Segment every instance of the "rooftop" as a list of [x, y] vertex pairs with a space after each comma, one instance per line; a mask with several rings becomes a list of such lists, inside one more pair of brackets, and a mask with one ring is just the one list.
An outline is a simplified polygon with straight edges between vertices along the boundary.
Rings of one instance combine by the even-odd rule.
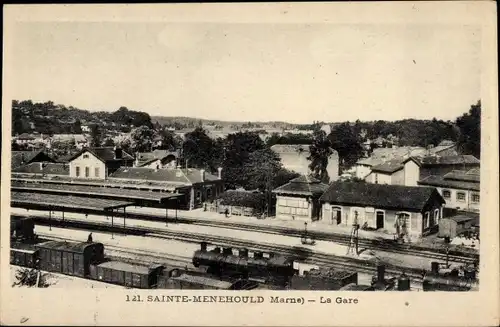
[[389, 173], [393, 173], [398, 171], [404, 168], [404, 165], [405, 159], [401, 158], [399, 158], [395, 159], [389, 160], [381, 164], [376, 165], [372, 167], [372, 171], [376, 172]]
[[418, 181], [418, 185], [427, 185], [432, 186], [467, 190], [480, 191], [480, 181], [478, 175], [469, 175], [465, 172], [453, 171], [443, 176], [431, 175]]
[[62, 250], [70, 252], [83, 253], [88, 246], [92, 246], [99, 245], [102, 247], [102, 243], [86, 242], [77, 242], [57, 241], [48, 241], [50, 242], [45, 242], [37, 245], [37, 247], [47, 249]]
[[124, 262], [116, 261], [108, 261], [98, 265], [98, 267], [110, 269], [123, 271], [128, 272], [145, 275], [149, 273], [149, 267], [140, 265], [135, 265]]
[[48, 156], [46, 156], [42, 149], [37, 151], [11, 151], [11, 168], [15, 168], [20, 166], [24, 163], [29, 163], [33, 160], [36, 160], [37, 155], [38, 156], [42, 157], [43, 156], [46, 160]]
[[457, 155], [453, 156], [436, 156], [414, 157], [422, 166], [443, 165], [458, 165], [462, 164], [471, 165], [475, 165], [479, 166], [480, 160], [472, 155]]
[[157, 181], [177, 183], [188, 185], [205, 182], [217, 181], [219, 178], [207, 172], [204, 173], [204, 180], [202, 180], [202, 173], [200, 169], [188, 168], [189, 169], [174, 168], [158, 169], [142, 167], [122, 167], [110, 175], [110, 180], [119, 179], [144, 180], [151, 181]]
[[284, 153], [303, 152], [309, 152], [310, 145], [298, 145], [280, 144], [276, 144], [271, 147], [271, 149], [277, 153]]
[[281, 186], [273, 190], [273, 193], [282, 194], [293, 194], [311, 196], [320, 195], [324, 193], [328, 189], [328, 185], [320, 182], [320, 181], [310, 176], [303, 175], [291, 180], [289, 183], [288, 183]]
[[180, 194], [160, 192], [143, 191], [109, 187], [106, 187], [64, 184], [46, 183], [24, 182], [13, 180], [11, 183], [11, 190], [16, 191], [30, 191], [38, 193], [68, 194], [73, 195], [98, 195], [98, 196], [125, 200], [129, 201], [134, 200], [162, 201], [166, 199], [175, 198], [181, 196]]
[[94, 147], [92, 148], [84, 148], [80, 151], [73, 155], [69, 160], [70, 161], [78, 157], [83, 153], [88, 151], [104, 162], [116, 161], [125, 160], [133, 160], [134, 158], [129, 154], [121, 149], [121, 158], [116, 158], [115, 147]]
[[229, 289], [232, 285], [232, 284], [228, 282], [215, 279], [202, 276], [186, 274], [182, 274], [182, 275], [175, 277], [170, 278], [170, 279], [192, 283], [200, 285], [205, 285], [214, 287], [222, 289]]
[[352, 182], [348, 181], [344, 182], [337, 181], [330, 184], [328, 190], [319, 198], [323, 202], [369, 207], [403, 210], [420, 211], [424, 208], [428, 200], [433, 196], [437, 196], [444, 204], [444, 200], [439, 194], [435, 188], [427, 187], [415, 187], [396, 185], [375, 184], [362, 182]]
[[12, 173], [23, 174], [41, 174], [54, 175], [69, 176], [69, 165], [63, 163], [41, 162], [33, 162], [26, 165], [23, 165], [12, 169]]
[[25, 192], [11, 191], [11, 203], [14, 206], [22, 206], [26, 205], [31, 206], [38, 206], [56, 208], [64, 210], [69, 209], [105, 210], [120, 208], [132, 205], [135, 203], [123, 201], [94, 198], [76, 197], [65, 195], [43, 194], [32, 192]]

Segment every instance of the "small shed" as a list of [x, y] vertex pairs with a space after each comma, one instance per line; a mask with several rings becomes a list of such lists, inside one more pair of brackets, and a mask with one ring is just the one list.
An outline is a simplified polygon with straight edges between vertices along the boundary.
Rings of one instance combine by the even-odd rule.
[[458, 215], [452, 217], [444, 218], [439, 221], [439, 232], [438, 237], [450, 237], [451, 239], [455, 237], [460, 233], [471, 228], [474, 222], [474, 218], [464, 215]]
[[273, 190], [276, 195], [276, 216], [279, 218], [292, 219], [317, 220], [320, 218], [321, 207], [319, 199], [324, 192], [328, 189], [328, 185], [321, 182], [317, 179], [306, 175], [302, 175], [279, 187]]

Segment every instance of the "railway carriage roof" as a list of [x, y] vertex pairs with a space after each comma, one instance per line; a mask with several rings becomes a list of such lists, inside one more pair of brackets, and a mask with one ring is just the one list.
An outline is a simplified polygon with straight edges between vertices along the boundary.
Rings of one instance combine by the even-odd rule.
[[58, 250], [67, 251], [65, 252], [83, 253], [87, 247], [92, 246], [99, 245], [97, 246], [103, 247], [102, 243], [86, 242], [78, 242], [56, 241], [50, 241], [44, 243], [38, 244], [37, 247], [44, 249]]
[[233, 285], [229, 282], [219, 280], [202, 276], [186, 274], [182, 274], [182, 275], [176, 277], [172, 277], [171, 279], [188, 282], [215, 287], [222, 289], [228, 289]]

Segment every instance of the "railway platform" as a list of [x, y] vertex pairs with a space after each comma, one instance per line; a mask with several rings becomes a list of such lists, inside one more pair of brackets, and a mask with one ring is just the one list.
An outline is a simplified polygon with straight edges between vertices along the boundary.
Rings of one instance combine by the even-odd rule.
[[[200, 237], [209, 239], [211, 235], [250, 242], [257, 245], [262, 244], [270, 244], [278, 246], [286, 246], [304, 250], [311, 252], [344, 257], [348, 256], [347, 253], [347, 246], [327, 241], [318, 241], [315, 246], [302, 245], [299, 238], [290, 236], [271, 234], [264, 234], [260, 232], [237, 230], [225, 228], [192, 224], [178, 223], [178, 224], [139, 220], [127, 219], [125, 223], [127, 227], [142, 227], [182, 234], [185, 241], [189, 243], [189, 238], [192, 237], [191, 244], [199, 241]], [[399, 266], [409, 267], [419, 269], [429, 269], [431, 261], [440, 261], [433, 258], [423, 257], [417, 257], [411, 254], [395, 253], [387, 251], [364, 249], [360, 247], [361, 254], [355, 258], [370, 261], [380, 261]], [[125, 243], [132, 242], [132, 239], [137, 239], [131, 247], [138, 247], [144, 250], [158, 251], [160, 249], [170, 252], [169, 249], [165, 249], [166, 245], [156, 244], [154, 235], [136, 236], [128, 235], [121, 237]], [[90, 222], [111, 224], [111, 219], [104, 216], [67, 213], [65, 219], [69, 220]], [[123, 219], [115, 217], [113, 223], [117, 226], [123, 226]], [[44, 214], [48, 216], [47, 212], [41, 212], [30, 210], [29, 214], [38, 216]], [[60, 220], [62, 218], [53, 214], [51, 218]], [[42, 227], [37, 226], [36, 230]]]

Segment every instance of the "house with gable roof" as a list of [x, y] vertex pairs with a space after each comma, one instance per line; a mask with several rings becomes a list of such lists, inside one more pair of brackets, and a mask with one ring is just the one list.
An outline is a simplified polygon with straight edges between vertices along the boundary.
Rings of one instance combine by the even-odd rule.
[[131, 155], [119, 148], [115, 147], [96, 147], [92, 148], [84, 148], [68, 159], [69, 167], [70, 177], [75, 178], [100, 179], [105, 179], [112, 173], [121, 167], [130, 167], [133, 165], [134, 159]]
[[320, 182], [319, 180], [307, 175], [302, 175], [277, 188], [272, 191], [276, 196], [276, 217], [280, 218], [297, 220], [301, 219], [306, 221], [317, 220], [320, 218], [321, 206], [319, 202], [319, 197], [327, 190], [328, 185]]

